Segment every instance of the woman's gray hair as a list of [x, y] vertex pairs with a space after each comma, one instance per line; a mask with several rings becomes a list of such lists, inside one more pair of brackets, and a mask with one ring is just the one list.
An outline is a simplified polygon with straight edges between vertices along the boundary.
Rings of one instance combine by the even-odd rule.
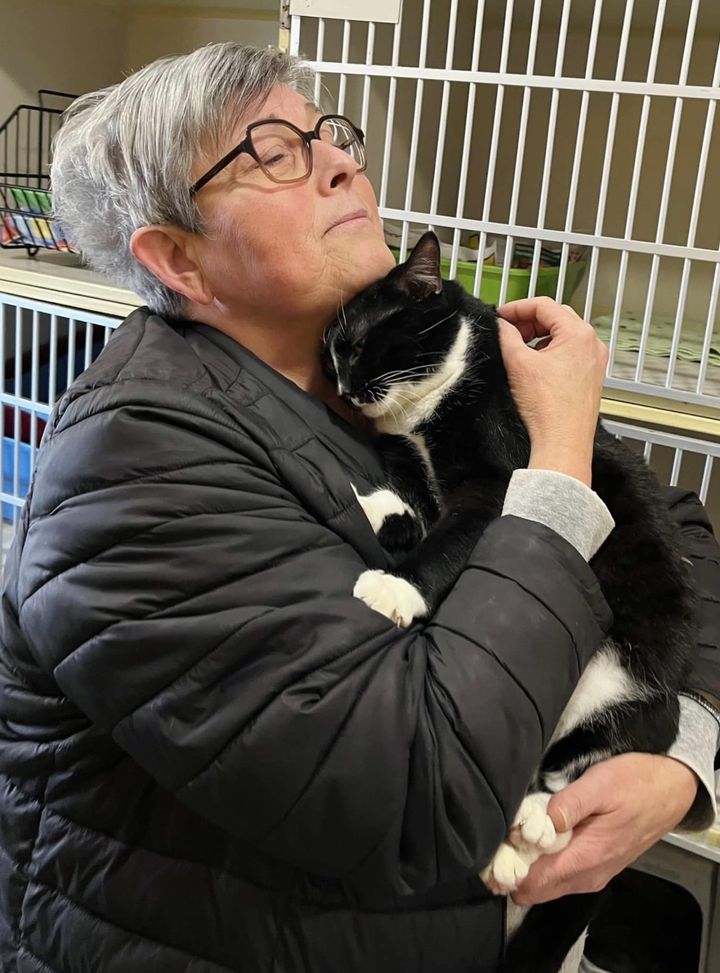
[[70, 106], [54, 143], [51, 175], [54, 211], [69, 242], [79, 249], [92, 267], [142, 296], [153, 311], [181, 318], [184, 298], [166, 286], [132, 256], [128, 245], [135, 229], [150, 224], [174, 224], [196, 234], [206, 230], [194, 198], [188, 192], [193, 164], [200, 153], [217, 150], [239, 117], [263, 102], [274, 85], [285, 84], [314, 101], [314, 73], [306, 63], [271, 48], [263, 49], [228, 42], [209, 44], [189, 54], [159, 59], [111, 87], [83, 95]]

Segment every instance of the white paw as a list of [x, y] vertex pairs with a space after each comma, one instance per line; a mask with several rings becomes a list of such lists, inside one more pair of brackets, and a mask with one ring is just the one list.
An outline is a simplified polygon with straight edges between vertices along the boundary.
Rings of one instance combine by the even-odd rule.
[[526, 848], [516, 848], [507, 842], [503, 842], [498, 849], [489, 865], [480, 874], [481, 879], [497, 894], [506, 894], [516, 890], [518, 886], [527, 875], [531, 864], [539, 857], [539, 853], [528, 854]]
[[353, 594], [374, 610], [384, 615], [400, 627], [408, 627], [415, 618], [426, 616], [428, 610], [427, 605], [417, 589], [410, 582], [380, 570], [369, 570], [362, 573], [355, 584]]
[[540, 854], [553, 854], [565, 848], [572, 837], [572, 832], [556, 832], [553, 822], [547, 812], [547, 807], [552, 794], [544, 792], [538, 792], [527, 795], [524, 799], [514, 819], [511, 830], [516, 830], [520, 845], [537, 848]]
[[559, 852], [567, 846], [572, 836], [572, 832], [557, 833], [547, 811], [547, 806], [552, 795], [543, 791], [525, 796], [511, 827], [512, 841], [503, 842], [489, 865], [479, 876], [497, 894], [506, 894], [515, 890], [521, 881], [527, 876], [530, 866], [542, 856]]
[[399, 496], [389, 489], [379, 489], [368, 495], [360, 495], [352, 482], [351, 487], [357, 499], [372, 527], [375, 534], [379, 533], [385, 520], [392, 515], [409, 514], [415, 518], [415, 513]]

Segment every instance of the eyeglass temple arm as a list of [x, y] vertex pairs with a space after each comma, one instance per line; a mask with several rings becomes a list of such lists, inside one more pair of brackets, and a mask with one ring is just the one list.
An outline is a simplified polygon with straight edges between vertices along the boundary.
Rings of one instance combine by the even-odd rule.
[[236, 146], [222, 158], [207, 172], [190, 187], [190, 195], [193, 196], [208, 182], [240, 154], [245, 151], [249, 151], [248, 140], [246, 137], [240, 144]]

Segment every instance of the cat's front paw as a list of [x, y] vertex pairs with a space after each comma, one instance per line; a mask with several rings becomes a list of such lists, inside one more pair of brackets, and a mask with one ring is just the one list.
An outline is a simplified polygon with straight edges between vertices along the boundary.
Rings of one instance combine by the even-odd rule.
[[528, 874], [530, 866], [538, 857], [527, 854], [525, 849], [515, 847], [508, 842], [503, 842], [498, 849], [489, 865], [480, 873], [480, 877], [492, 892], [498, 895], [505, 895], [516, 890], [518, 886]]
[[362, 573], [355, 584], [353, 594], [371, 608], [393, 621], [399, 627], [408, 627], [415, 618], [424, 617], [428, 612], [428, 606], [418, 590], [407, 580], [379, 570], [369, 570]]
[[511, 833], [516, 843], [537, 848], [541, 854], [553, 854], [565, 848], [571, 839], [572, 832], [556, 832], [553, 822], [547, 812], [547, 806], [552, 795], [545, 792], [535, 792], [525, 797], [516, 815], [511, 828]]
[[567, 846], [572, 836], [572, 832], [557, 832], [547, 811], [547, 806], [552, 795], [544, 792], [535, 792], [525, 797], [514, 819], [510, 832], [511, 838], [501, 845], [490, 864], [479, 874], [482, 879], [495, 894], [507, 894], [516, 890], [521, 881], [527, 876], [530, 866], [542, 856], [559, 852]]

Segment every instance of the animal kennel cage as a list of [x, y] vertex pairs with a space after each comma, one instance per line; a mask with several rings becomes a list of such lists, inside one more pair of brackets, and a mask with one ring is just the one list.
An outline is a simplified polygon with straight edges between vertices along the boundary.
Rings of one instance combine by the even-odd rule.
[[433, 227], [446, 244], [448, 276], [456, 276], [475, 293], [500, 303], [509, 297], [546, 293], [572, 304], [610, 344], [607, 389], [650, 395], [679, 403], [715, 407], [720, 401], [720, 337], [717, 330], [720, 283], [720, 139], [715, 117], [720, 90], [720, 4], [705, 0], [389, 0], [369, 23], [358, 0], [289, 0], [285, 5], [290, 50], [306, 57], [319, 71], [316, 93], [356, 119], [367, 135], [370, 178], [377, 190], [382, 218], [392, 223], [401, 258], [419, 229]]
[[120, 319], [93, 313], [62, 308], [54, 304], [2, 294], [0, 298], [0, 360], [5, 363], [0, 375], [0, 406], [2, 410], [3, 438], [0, 453], [0, 498], [2, 515], [0, 521], [0, 545], [4, 558], [16, 528], [35, 463], [35, 455], [53, 405], [75, 378], [90, 365], [120, 323]]

